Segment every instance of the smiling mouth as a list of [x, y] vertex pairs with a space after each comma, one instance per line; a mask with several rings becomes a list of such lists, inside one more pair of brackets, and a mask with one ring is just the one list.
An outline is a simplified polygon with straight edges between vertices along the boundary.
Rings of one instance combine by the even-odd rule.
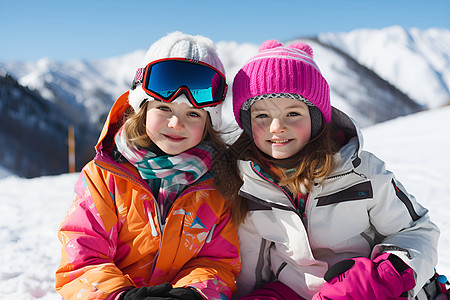
[[173, 141], [181, 141], [185, 139], [185, 138], [180, 136], [168, 135], [164, 134], [164, 135], [168, 140]]
[[289, 142], [293, 140], [291, 139], [285, 139], [281, 140], [269, 140], [267, 141], [273, 144], [284, 144]]

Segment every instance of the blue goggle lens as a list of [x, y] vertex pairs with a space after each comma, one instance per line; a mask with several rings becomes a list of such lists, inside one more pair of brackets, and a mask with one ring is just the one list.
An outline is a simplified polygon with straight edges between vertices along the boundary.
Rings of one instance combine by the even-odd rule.
[[174, 96], [178, 94], [181, 90], [188, 90], [192, 99], [198, 107], [213, 105], [218, 104], [225, 98], [226, 86], [225, 78], [217, 71], [206, 65], [201, 64], [189, 61], [175, 60], [163, 60], [153, 64], [149, 65], [144, 82], [144, 89], [156, 94], [161, 97], [163, 101], [172, 101]]

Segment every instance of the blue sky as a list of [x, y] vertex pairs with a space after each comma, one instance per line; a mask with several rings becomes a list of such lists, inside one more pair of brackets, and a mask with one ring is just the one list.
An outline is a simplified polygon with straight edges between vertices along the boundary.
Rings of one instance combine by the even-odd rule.
[[434, 27], [450, 29], [450, 0], [389, 0], [367, 1], [362, 0], [348, 1], [326, 0], [290, 1], [284, 0], [268, 1], [264, 0], [194, 1], [168, 0], [115, 1], [99, 0], [39, 0], [0, 0], [0, 61], [33, 61], [46, 56], [59, 62], [74, 59], [98, 59], [122, 55], [138, 49], [147, 49], [150, 44], [167, 33], [175, 30], [179, 30], [189, 34], [200, 34], [211, 38], [214, 42], [225, 41], [247, 42], [259, 44], [268, 39], [276, 39], [283, 41], [298, 37], [310, 37], [322, 32], [346, 32], [359, 28], [371, 28], [376, 29], [397, 25], [407, 28], [416, 27], [420, 29], [426, 29]]

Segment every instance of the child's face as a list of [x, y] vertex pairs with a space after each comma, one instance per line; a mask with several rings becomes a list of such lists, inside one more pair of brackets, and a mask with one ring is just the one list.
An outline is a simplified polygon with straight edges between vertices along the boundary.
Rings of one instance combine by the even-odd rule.
[[276, 159], [283, 159], [288, 158], [297, 153], [307, 144], [310, 139], [311, 133], [311, 123], [308, 106], [301, 101], [293, 99], [283, 98], [275, 99], [271, 98], [267, 98], [254, 103], [251, 108], [251, 120], [253, 139], [257, 147], [266, 154]]
[[172, 155], [176, 155], [196, 146], [202, 141], [204, 131], [208, 112], [201, 109], [194, 108], [186, 103], [181, 103], [177, 101], [167, 103], [154, 100], [149, 102], [146, 119], [146, 130], [147, 134], [154, 144], [167, 154]]

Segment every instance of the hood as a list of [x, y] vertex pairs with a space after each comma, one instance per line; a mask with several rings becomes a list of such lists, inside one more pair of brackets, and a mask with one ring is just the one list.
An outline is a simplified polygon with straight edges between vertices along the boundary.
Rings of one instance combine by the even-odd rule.
[[126, 111], [131, 108], [128, 102], [128, 90], [118, 98], [115, 102], [110, 110], [95, 148], [97, 155], [101, 155], [107, 153], [111, 153], [114, 143], [114, 137], [117, 132], [120, 128], [123, 123], [123, 116]]
[[363, 136], [359, 127], [353, 119], [343, 112], [334, 107], [332, 109], [332, 125], [337, 129], [338, 139], [342, 145], [339, 151], [335, 154], [335, 159], [339, 161], [336, 168], [332, 173], [340, 173], [343, 169], [347, 170], [352, 168], [356, 168], [361, 163], [360, 156], [363, 146]]

